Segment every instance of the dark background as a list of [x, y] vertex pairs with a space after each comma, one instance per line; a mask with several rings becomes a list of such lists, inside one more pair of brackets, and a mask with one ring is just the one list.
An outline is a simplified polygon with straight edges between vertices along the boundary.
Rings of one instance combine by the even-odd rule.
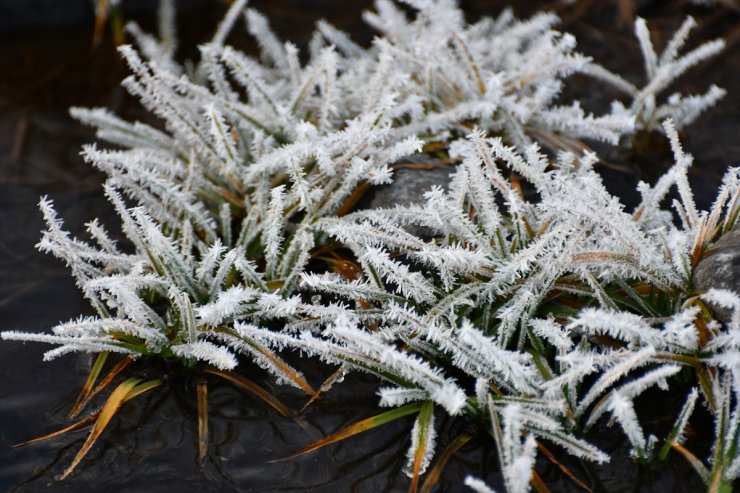
[[[400, 470], [405, 462], [409, 419], [294, 460], [270, 463], [343, 426], [377, 412], [376, 384], [371, 378], [350, 377], [299, 421], [280, 418], [262, 403], [230, 387], [213, 382], [211, 389], [211, 456], [202, 468], [197, 463], [195, 392], [183, 381], [127, 405], [69, 480], [55, 481], [87, 437], [82, 431], [40, 444], [13, 450], [10, 445], [60, 428], [90, 365], [88, 355], [72, 355], [42, 364], [43, 345], [0, 342], [0, 491], [406, 491], [409, 482]], [[95, 12], [87, 0], [0, 0], [0, 330], [46, 330], [57, 323], [90, 312], [63, 263], [34, 249], [43, 225], [36, 205], [41, 195], [52, 197], [68, 231], [83, 237], [84, 223], [98, 216], [115, 232], [118, 222], [101, 194], [102, 175], [84, 164], [78, 154], [82, 143], [93, 141], [93, 132], [68, 118], [68, 106], [105, 106], [130, 119], [147, 117], [117, 84], [128, 74], [108, 34], [96, 48], [91, 47]], [[637, 12], [648, 19], [657, 49], [661, 49], [689, 12], [700, 22], [688, 46], [720, 36], [728, 40], [728, 48], [716, 59], [693, 69], [671, 90], [702, 91], [712, 82], [728, 90], [728, 96], [684, 132], [684, 146], [696, 156], [691, 178], [700, 205], [707, 206], [727, 165], [740, 165], [740, 15], [734, 9], [693, 7], [682, 1], [637, 1]], [[497, 15], [505, 4], [512, 3], [519, 18], [541, 8], [557, 9], [564, 22], [559, 28], [576, 34], [580, 49], [635, 83], [643, 80], [643, 65], [631, 27], [620, 18], [625, 1], [582, 1], [572, 7], [556, 2], [461, 1], [471, 21], [481, 15]], [[250, 6], [264, 12], [281, 38], [306, 45], [315, 21], [324, 17], [365, 45], [374, 35], [361, 21], [360, 14], [371, 2], [271, 0], [250, 2]], [[653, 472], [638, 471], [628, 460], [623, 442], [616, 438], [605, 445], [615, 451], [614, 465], [599, 473], [605, 491], [700, 491], [696, 476], [681, 459]], [[598, 146], [613, 167], [604, 169], [610, 188], [630, 202], [637, 179], [653, 180], [672, 163], [665, 141], [656, 135], [654, 147], [640, 155]], [[223, 1], [185, 0], [178, 2], [179, 59], [195, 57], [197, 44], [210, 38], [227, 5]], [[439, 491], [462, 491], [463, 476], [469, 471], [497, 484], [495, 455], [484, 446], [470, 446], [450, 462]], [[595, 108], [603, 108], [611, 94], [593, 81], [575, 78], [567, 94], [576, 94]], [[138, 21], [149, 32], [155, 31], [155, 1], [123, 0], [124, 17]], [[539, 469], [555, 491], [572, 491], [576, 488], [544, 461]], [[301, 408], [302, 396], [273, 386], [266, 377], [261, 383], [271, 388], [293, 409]], [[440, 448], [463, 429], [440, 416]], [[238, 24], [230, 42], [254, 54], [255, 43], [244, 34], [243, 24]], [[319, 367], [310, 376], [317, 385], [329, 370]]]

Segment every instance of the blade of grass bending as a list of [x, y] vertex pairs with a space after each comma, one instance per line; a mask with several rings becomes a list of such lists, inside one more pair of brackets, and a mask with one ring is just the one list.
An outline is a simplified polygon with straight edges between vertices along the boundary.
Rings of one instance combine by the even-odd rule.
[[199, 458], [201, 461], [206, 457], [208, 445], [208, 417], [207, 382], [205, 378], [198, 378], [197, 383], [197, 401], [198, 423], [198, 442]]
[[341, 217], [347, 214], [352, 211], [352, 209], [363, 196], [370, 187], [370, 183], [366, 182], [362, 182], [355, 190], [345, 201], [335, 213], [335, 217]]
[[551, 493], [551, 491], [546, 485], [537, 471], [533, 469], [532, 472], [532, 477], [530, 481], [531, 484], [538, 493]]
[[412, 482], [409, 489], [409, 493], [415, 493], [417, 492], [422, 463], [426, 455], [430, 443], [431, 433], [430, 426], [433, 416], [434, 406], [432, 401], [424, 401], [419, 412], [418, 421], [419, 425], [418, 427], [417, 446], [414, 455]]
[[92, 446], [121, 406], [128, 394], [141, 382], [141, 378], [132, 377], [118, 385], [106, 402], [101, 410], [90, 434], [80, 450], [78, 452], [72, 462], [64, 472], [59, 480], [64, 480], [76, 467]]
[[227, 372], [219, 370], [213, 367], [206, 367], [203, 371], [221, 377], [236, 386], [249, 391], [253, 393], [279, 412], [286, 417], [291, 417], [295, 414], [283, 404], [273, 395], [263, 388], [247, 378], [232, 372]]
[[346, 370], [340, 368], [328, 377], [320, 387], [318, 391], [309, 399], [299, 412], [299, 414], [304, 412], [309, 406], [319, 398], [321, 394], [331, 389], [336, 380], [345, 374]]
[[[23, 442], [13, 445], [12, 448], [17, 448], [56, 437], [68, 432], [78, 430], [87, 427], [96, 421], [101, 411], [99, 410], [86, 417], [81, 419], [76, 422], [54, 432]], [[152, 380], [139, 384], [126, 395], [123, 401], [124, 403], [162, 384], [162, 380]]]
[[675, 421], [675, 423], [668, 436], [658, 456], [658, 460], [661, 461], [665, 460], [673, 443], [677, 443], [680, 436], [682, 436], [688, 423], [690, 417], [693, 412], [695, 403], [698, 396], [698, 391], [694, 388], [689, 395], [680, 412]]
[[293, 382], [302, 390], [309, 395], [315, 396], [316, 392], [303, 376], [296, 372], [280, 358], [263, 346], [250, 339], [243, 339], [274, 365], [288, 378]]
[[137, 385], [126, 395], [123, 401], [124, 403], [129, 401], [138, 396], [163, 384], [163, 380], [156, 379], [144, 382]]
[[552, 452], [540, 442], [538, 440], [537, 445], [539, 450], [554, 464], [565, 474], [574, 482], [581, 488], [589, 493], [593, 493], [591, 489], [577, 478], [572, 471], [559, 461], [556, 458]]
[[681, 445], [676, 442], [671, 443], [671, 445], [675, 450], [683, 455], [694, 468], [704, 482], [708, 485], [710, 477], [710, 472], [702, 462], [696, 456]]
[[[78, 402], [70, 413], [67, 419], [71, 419], [77, 416], [82, 409], [87, 406], [91, 399], [112, 382], [133, 360], [129, 357], [125, 357], [114, 366], [95, 388], [88, 392], [83, 401], [78, 401]], [[94, 384], [94, 379], [89, 383]], [[87, 383], [86, 381], [85, 387], [87, 387]], [[97, 360], [95, 364], [97, 366]]]
[[445, 467], [453, 455], [459, 451], [462, 447], [472, 439], [471, 435], [467, 433], [463, 433], [450, 442], [441, 454], [436, 462], [427, 474], [426, 479], [421, 488], [421, 493], [431, 493], [433, 489], [437, 484]]
[[54, 438], [68, 432], [78, 430], [86, 427], [92, 424], [98, 416], [99, 412], [96, 412], [63, 428], [48, 434], [13, 445], [12, 448], [17, 448], [49, 439]]
[[97, 355], [89, 374], [82, 388], [72, 409], [68, 414], [67, 419], [72, 419], [77, 416], [80, 411], [88, 400], [93, 389], [93, 387], [97, 379], [100, 374], [109, 354], [108, 352], [102, 352]]
[[393, 421], [402, 417], [419, 412], [423, 403], [415, 402], [368, 418], [346, 427], [335, 433], [314, 442], [295, 454], [286, 459], [294, 458], [316, 450], [325, 446], [345, 439], [355, 435]]

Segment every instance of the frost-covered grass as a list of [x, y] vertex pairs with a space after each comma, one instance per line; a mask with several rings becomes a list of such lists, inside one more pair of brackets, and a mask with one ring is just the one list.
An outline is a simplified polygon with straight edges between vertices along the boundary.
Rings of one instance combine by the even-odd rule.
[[[621, 426], [639, 462], [663, 461], [672, 448], [686, 456], [712, 491], [722, 491], [740, 474], [738, 394], [740, 390], [740, 297], [729, 291], [694, 292], [692, 270], [712, 243], [735, 224], [740, 206], [740, 169], [729, 168], [711, 210], [698, 210], [686, 177], [693, 158], [683, 151], [676, 129], [690, 123], [725, 93], [713, 85], [704, 95], [661, 95], [677, 76], [722, 49], [723, 41], [712, 41], [679, 55], [695, 21], [688, 19], [658, 56], [642, 19], [635, 26], [645, 62], [646, 84], [638, 88], [577, 51], [573, 36], [553, 30], [558, 18], [544, 13], [520, 22], [509, 12], [470, 25], [452, 0], [405, 1], [416, 13], [411, 17], [390, 0], [379, 0], [364, 19], [380, 33], [368, 49], [321, 21], [302, 64], [296, 46], [278, 41], [262, 15], [235, 1], [212, 40], [201, 47], [201, 61], [187, 71], [174, 60], [173, 27], [164, 25], [162, 42], [129, 26], [140, 48], [120, 48], [133, 73], [123, 85], [163, 122], [161, 127], [126, 122], [103, 109], [72, 109], [73, 116], [98, 128], [98, 138], [114, 145], [109, 150], [87, 145], [82, 157], [108, 175], [104, 191], [120, 216], [130, 247], [119, 247], [96, 220], [87, 225], [92, 243], [69, 237], [48, 198], [40, 204], [48, 226], [38, 247], [64, 260], [98, 315], [62, 323], [49, 334], [2, 332], [2, 339], [55, 343], [46, 360], [74, 350], [100, 354], [80, 402], [87, 400], [108, 354], [119, 353], [133, 363], [144, 358], [180, 361], [184, 369], [238, 379], [237, 364], [256, 364], [315, 399], [320, 395], [280, 353], [299, 349], [307, 366], [313, 357], [338, 367], [336, 375], [348, 371], [370, 372], [385, 382], [378, 404], [394, 408], [368, 421], [370, 427], [414, 413], [408, 469], [412, 491], [435, 456], [435, 412], [479, 421], [495, 445], [508, 492], [528, 491], [538, 446], [552, 442], [580, 459], [603, 463], [610, 457], [590, 441], [589, 429], [607, 417]], [[590, 138], [617, 145], [628, 136], [657, 129], [666, 132], [676, 163], [656, 184], [640, 184], [641, 204], [630, 212], [604, 188], [593, 153], [547, 152], [539, 144]], [[392, 182], [395, 162], [420, 151], [456, 164], [448, 190], [433, 188], [421, 204], [377, 210], [352, 210], [366, 187]], [[674, 385], [679, 371], [694, 383], [668, 437], [646, 436], [633, 402], [648, 389]], [[587, 114], [577, 102], [562, 106], [557, 100], [569, 74], [584, 73], [625, 92], [604, 115]], [[713, 457], [705, 462], [680, 445], [697, 402], [708, 407], [716, 424]], [[70, 472], [123, 402], [160, 384], [125, 381], [113, 393]], [[226, 45], [227, 34], [243, 15], [262, 52], [260, 62]], [[734, 308], [732, 318], [722, 323], [714, 318], [708, 302]], [[311, 450], [357, 432], [358, 426], [306, 448]], [[485, 483], [471, 477], [466, 484], [485, 492]], [[281, 405], [269, 395], [262, 397], [279, 410]], [[199, 379], [199, 401], [207, 395]]]

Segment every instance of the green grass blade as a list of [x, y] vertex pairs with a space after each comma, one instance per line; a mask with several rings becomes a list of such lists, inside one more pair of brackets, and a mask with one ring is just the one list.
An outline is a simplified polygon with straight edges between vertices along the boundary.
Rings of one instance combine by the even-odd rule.
[[416, 413], [420, 411], [423, 404], [419, 402], [415, 402], [368, 418], [346, 427], [322, 439], [315, 441], [300, 451], [289, 458], [297, 457], [316, 450], [325, 446], [342, 440], [377, 427], [408, 415]]
[[674, 443], [679, 443], [679, 438], [683, 434], [689, 419], [694, 409], [694, 405], [698, 396], [698, 391], [694, 388], [687, 399], [678, 416], [675, 423], [660, 452], [658, 458], [661, 461], [665, 460], [671, 448]]
[[421, 472], [422, 465], [427, 454], [428, 449], [432, 444], [433, 431], [431, 428], [434, 406], [432, 401], [426, 401], [422, 403], [418, 418], [418, 424], [416, 440], [417, 446], [414, 452], [414, 458], [412, 472], [412, 482], [408, 493], [416, 493], [418, 488], [419, 479]]

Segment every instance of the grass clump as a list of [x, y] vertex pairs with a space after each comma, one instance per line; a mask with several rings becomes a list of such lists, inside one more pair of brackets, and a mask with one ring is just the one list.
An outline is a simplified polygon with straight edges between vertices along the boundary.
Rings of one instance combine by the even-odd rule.
[[[739, 297], [728, 291], [694, 292], [692, 270], [719, 235], [732, 228], [738, 216], [739, 170], [729, 168], [711, 211], [698, 211], [686, 175], [692, 159], [682, 149], [675, 127], [689, 123], [724, 94], [714, 86], [704, 96], [674, 96], [661, 106], [656, 96], [689, 67], [719, 52], [721, 40], [677, 56], [694, 21], [688, 20], [658, 58], [643, 20], [636, 24], [650, 82], [641, 90], [576, 51], [574, 37], [551, 29], [558, 18], [545, 13], [520, 22], [509, 12], [468, 25], [454, 1], [408, 2], [416, 14], [411, 18], [393, 2], [380, 0], [365, 19], [382, 33], [370, 48], [362, 48], [327, 23], [320, 23], [304, 64], [295, 45], [279, 42], [261, 15], [235, 1], [212, 40], [201, 47], [201, 62], [187, 70], [175, 62], [171, 26], [163, 43], [129, 26], [140, 47], [119, 49], [133, 72], [123, 85], [163, 122], [161, 127], [126, 122], [102, 109], [72, 109], [75, 117], [98, 128], [98, 137], [116, 148], [84, 147], [83, 158], [106, 173], [105, 193], [119, 215], [129, 245], [119, 246], [96, 220], [87, 225], [93, 244], [70, 237], [46, 197], [40, 205], [48, 226], [38, 247], [64, 260], [98, 315], [59, 324], [50, 335], [5, 331], [2, 339], [56, 343], [45, 359], [80, 350], [99, 354], [72, 415], [76, 415], [93, 396], [143, 360], [171, 361], [196, 379], [201, 458], [207, 456], [207, 391], [204, 374], [217, 375], [254, 393], [284, 415], [291, 412], [273, 395], [235, 371], [242, 358], [307, 393], [310, 404], [345, 371], [368, 371], [389, 385], [380, 390], [380, 405], [393, 408], [334, 433], [299, 452], [308, 452], [404, 416], [416, 415], [406, 469], [414, 492], [435, 457], [435, 415], [444, 413], [477, 423], [495, 445], [507, 491], [518, 493], [543, 483], [534, 469], [536, 453], [549, 442], [584, 460], [602, 463], [610, 457], [591, 442], [590, 430], [606, 415], [621, 425], [638, 462], [660, 461], [674, 448], [687, 457], [712, 491], [723, 491], [739, 473], [736, 379]], [[631, 213], [604, 187], [594, 153], [546, 152], [539, 145], [569, 147], [583, 137], [618, 144], [623, 137], [655, 128], [662, 121], [677, 163], [655, 185], [640, 184], [641, 204]], [[420, 151], [456, 165], [448, 190], [433, 188], [424, 203], [387, 209], [353, 210], [368, 187], [391, 182], [398, 161]], [[646, 436], [633, 402], [648, 389], [671, 386], [679, 373], [689, 373], [694, 384], [667, 437]], [[585, 114], [579, 103], [557, 104], [566, 77], [579, 71], [622, 88], [634, 101], [613, 103], [609, 114]], [[115, 387], [103, 408], [69, 427], [94, 426], [87, 441], [63, 476], [71, 473], [124, 402], [164, 384], [164, 379], [130, 377]], [[716, 424], [714, 456], [707, 466], [680, 443], [698, 400], [708, 405]], [[339, 367], [318, 391], [280, 355], [288, 348]], [[226, 45], [228, 32], [243, 13], [262, 50], [261, 63]], [[466, 432], [448, 445], [423, 488], [431, 489], [448, 457], [472, 438]], [[735, 307], [731, 321], [718, 322], [706, 303]], [[124, 358], [101, 379], [107, 359], [114, 353]], [[485, 492], [485, 483], [471, 477], [466, 484]], [[663, 206], [672, 188], [678, 197], [670, 209]]]

